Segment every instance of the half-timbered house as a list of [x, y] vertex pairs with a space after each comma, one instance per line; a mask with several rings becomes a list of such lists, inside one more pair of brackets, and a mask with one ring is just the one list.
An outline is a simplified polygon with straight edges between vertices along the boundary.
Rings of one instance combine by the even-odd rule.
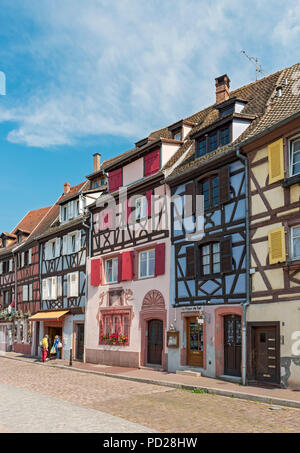
[[182, 142], [182, 135], [192, 126], [179, 124], [175, 127], [165, 128], [136, 143], [135, 148], [104, 163], [101, 167], [103, 174], [108, 174], [108, 193], [100, 197], [96, 203], [90, 207], [91, 215], [91, 256], [88, 267], [88, 301], [86, 317], [86, 344], [85, 353], [87, 362], [136, 367], [141, 366], [153, 366], [167, 368], [166, 331], [168, 327], [170, 244], [169, 188], [163, 181], [163, 169], [178, 149]]
[[[31, 233], [43, 218], [49, 209], [47, 208], [30, 211], [21, 221], [11, 233], [1, 233], [2, 246], [0, 249], [0, 345], [1, 350], [13, 350], [17, 352], [23, 352], [30, 353], [31, 343], [31, 330], [30, 325], [23, 315], [27, 312], [29, 307], [18, 307], [18, 276], [17, 269], [18, 257], [15, 251], [16, 247], [23, 247], [26, 243]], [[32, 254], [26, 253], [26, 265], [28, 260], [32, 260]], [[37, 265], [35, 270], [36, 278], [39, 279], [39, 270]]]
[[72, 187], [67, 182], [64, 186], [64, 193], [56, 203], [56, 217], [48, 229], [38, 236], [40, 251], [41, 306], [39, 312], [29, 319], [36, 324], [36, 335], [40, 341], [46, 332], [50, 339], [50, 346], [52, 346], [56, 335], [60, 337], [62, 344], [61, 358], [69, 359], [71, 350], [72, 359], [83, 360], [85, 308], [86, 296], [86, 260], [88, 252], [89, 233], [87, 206], [96, 199], [83, 192], [89, 188], [89, 180], [76, 186]]
[[267, 110], [267, 102], [276, 86], [278, 73], [230, 92], [230, 81], [227, 75], [216, 78], [216, 103], [187, 119], [197, 124], [189, 133], [183, 146], [173, 158], [177, 159], [186, 154], [180, 165], [171, 171], [166, 169], [166, 180], [172, 189], [172, 262], [171, 277], [172, 287], [170, 320], [179, 336], [177, 347], [170, 348], [168, 352], [170, 371], [181, 370], [193, 370], [212, 377], [216, 376], [234, 380], [241, 380], [242, 372], [245, 379], [246, 356], [245, 349], [245, 310], [249, 297], [249, 281], [248, 277], [249, 259], [249, 249], [246, 238], [247, 230], [246, 167], [245, 158], [239, 154], [238, 144], [250, 133]]
[[248, 360], [247, 375], [250, 382], [256, 381], [262, 383], [300, 388], [300, 350], [299, 346], [300, 332], [300, 152], [300, 92], [299, 87], [300, 63], [281, 72], [269, 101], [269, 109], [263, 119], [252, 132], [250, 136], [241, 146], [242, 151], [247, 155], [249, 163], [251, 271], [251, 302], [247, 311], [247, 338]]

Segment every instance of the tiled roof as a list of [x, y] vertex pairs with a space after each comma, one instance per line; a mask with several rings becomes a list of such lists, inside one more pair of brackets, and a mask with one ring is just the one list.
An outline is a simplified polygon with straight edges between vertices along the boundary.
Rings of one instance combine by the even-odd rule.
[[[52, 208], [50, 207], [29, 211], [25, 216], [13, 230], [10, 236], [16, 238], [15, 234], [18, 230], [29, 233], [31, 234], [37, 226], [49, 211]], [[6, 255], [8, 253], [18, 246], [24, 245], [27, 241], [29, 239], [30, 235], [19, 245], [16, 240], [8, 247], [0, 249], [0, 256]]]
[[[230, 98], [244, 99], [247, 103], [241, 113], [256, 116], [247, 129], [232, 143], [216, 150], [201, 157], [195, 159], [195, 146], [193, 146], [179, 166], [175, 168], [169, 178], [171, 179], [180, 174], [201, 166], [216, 159], [220, 156], [226, 155], [235, 145], [255, 136], [280, 121], [291, 116], [300, 110], [300, 89], [298, 96], [295, 93], [295, 85], [296, 73], [300, 71], [300, 62], [290, 68], [282, 70], [250, 84], [237, 89], [230, 93]], [[212, 125], [218, 120], [218, 112], [215, 104], [188, 118], [190, 121], [197, 121], [200, 123], [191, 130], [182, 146], [166, 165], [165, 168], [171, 167], [184, 153], [193, 140], [191, 140], [191, 136]], [[276, 97], [276, 87], [282, 84], [282, 97]], [[287, 84], [283, 84], [286, 78]]]
[[[62, 194], [60, 198], [57, 201], [52, 207], [47, 216], [43, 220], [38, 227], [32, 234], [29, 238], [29, 240], [32, 239], [46, 236], [52, 234], [58, 230], [64, 229], [70, 227], [70, 222], [66, 223], [62, 225], [57, 225], [55, 221], [58, 221], [60, 209], [59, 202], [66, 201], [82, 192], [88, 185], [90, 181], [85, 181], [70, 188], [69, 194]], [[78, 218], [73, 221], [78, 221]]]
[[45, 215], [51, 207], [45, 207], [47, 208], [43, 208], [35, 210], [29, 211], [21, 221], [14, 229], [12, 232], [13, 234], [18, 230], [25, 231], [31, 233], [36, 226]]

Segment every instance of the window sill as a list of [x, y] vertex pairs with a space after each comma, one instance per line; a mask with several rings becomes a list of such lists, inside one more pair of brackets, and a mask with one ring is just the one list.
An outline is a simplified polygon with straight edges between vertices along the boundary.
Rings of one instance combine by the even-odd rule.
[[295, 270], [300, 269], [300, 259], [294, 259], [296, 260], [291, 260], [287, 261], [286, 265], [283, 266], [283, 269], [286, 270]]
[[281, 185], [285, 188], [295, 184], [299, 184], [300, 182], [300, 174], [295, 175], [291, 176], [286, 179], [282, 181]]

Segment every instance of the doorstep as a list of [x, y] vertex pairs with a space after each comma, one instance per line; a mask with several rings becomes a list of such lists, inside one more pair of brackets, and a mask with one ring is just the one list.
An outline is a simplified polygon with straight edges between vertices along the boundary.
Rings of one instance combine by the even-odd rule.
[[146, 364], [146, 366], [139, 366], [139, 369], [149, 370], [156, 371], [167, 371], [163, 369], [161, 365], [150, 364]]
[[188, 369], [184, 370], [176, 370], [176, 374], [181, 375], [196, 377], [201, 377], [202, 375], [200, 371], [192, 370], [194, 369]]
[[236, 376], [225, 375], [222, 375], [218, 376], [218, 379], [222, 379], [222, 380], [234, 383], [242, 383], [242, 377]]

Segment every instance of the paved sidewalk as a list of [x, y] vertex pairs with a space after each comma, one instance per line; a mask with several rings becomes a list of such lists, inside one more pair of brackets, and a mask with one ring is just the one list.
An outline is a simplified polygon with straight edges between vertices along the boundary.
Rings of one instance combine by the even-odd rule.
[[44, 364], [38, 359], [11, 352], [12, 353], [6, 353], [4, 357], [9, 359], [25, 361], [43, 366], [67, 369], [74, 372], [80, 372], [96, 374], [107, 376], [115, 378], [165, 386], [174, 388], [199, 389], [207, 393], [244, 399], [246, 400], [257, 401], [289, 407], [300, 408], [300, 392], [296, 390], [288, 389], [257, 387], [255, 386], [245, 386], [217, 379], [202, 377], [195, 377], [166, 372], [143, 369], [119, 367], [115, 367], [85, 363], [75, 361], [71, 368], [68, 362], [63, 360], [50, 360]]
[[8, 384], [0, 383], [0, 392], [1, 396], [0, 403], [0, 433], [8, 432], [21, 433], [141, 433], [139, 432], [148, 433], [154, 431], [139, 424], [133, 423], [122, 418], [111, 415], [101, 411], [79, 406], [79, 405], [52, 397], [44, 395], [22, 388], [18, 388]]

